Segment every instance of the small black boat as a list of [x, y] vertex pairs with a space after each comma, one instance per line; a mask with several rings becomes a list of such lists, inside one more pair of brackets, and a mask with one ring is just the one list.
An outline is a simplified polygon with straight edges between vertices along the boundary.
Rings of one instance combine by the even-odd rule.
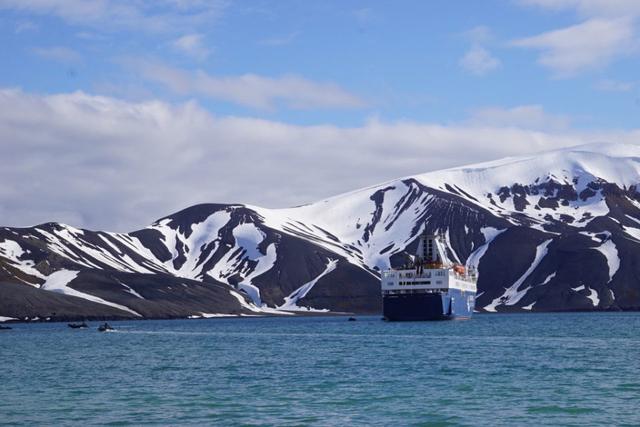
[[0, 330], [11, 330], [12, 328], [8, 326], [0, 325]]
[[358, 320], [354, 317], [350, 317], [349, 316], [348, 321], [355, 321]]
[[72, 328], [73, 329], [84, 329], [88, 328], [88, 326], [84, 321], [81, 323], [68, 323], [68, 327]]
[[101, 325], [98, 327], [98, 331], [103, 332], [112, 331], [116, 330], [115, 329], [105, 322], [105, 323]]

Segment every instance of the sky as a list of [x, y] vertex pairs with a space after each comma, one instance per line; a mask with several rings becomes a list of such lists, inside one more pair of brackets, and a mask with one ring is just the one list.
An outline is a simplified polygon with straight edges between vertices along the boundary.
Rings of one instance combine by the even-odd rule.
[[525, 0], [335, 1], [129, 0], [0, 0], [0, 225], [20, 227], [55, 221], [91, 229], [130, 231], [145, 227], [156, 219], [197, 203], [244, 203], [274, 208], [303, 204], [400, 177], [487, 160], [593, 142], [640, 143], [640, 0]]

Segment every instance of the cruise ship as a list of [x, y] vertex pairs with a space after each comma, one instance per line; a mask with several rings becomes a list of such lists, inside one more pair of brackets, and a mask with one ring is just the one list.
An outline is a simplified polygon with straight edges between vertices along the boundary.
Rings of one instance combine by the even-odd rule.
[[384, 319], [391, 321], [414, 321], [459, 319], [470, 318], [474, 310], [475, 303], [477, 275], [474, 268], [468, 268], [450, 261], [441, 239], [436, 235], [426, 233], [420, 236], [416, 255], [400, 269], [390, 269], [382, 272], [381, 283]]

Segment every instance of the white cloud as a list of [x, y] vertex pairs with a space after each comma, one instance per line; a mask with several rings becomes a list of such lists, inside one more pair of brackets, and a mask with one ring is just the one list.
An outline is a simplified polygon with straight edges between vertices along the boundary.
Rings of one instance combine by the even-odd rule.
[[474, 45], [466, 52], [459, 62], [461, 66], [471, 73], [478, 75], [484, 75], [498, 68], [501, 64], [500, 60], [496, 58], [486, 49], [478, 45]]
[[494, 37], [490, 28], [486, 26], [477, 26], [461, 34], [462, 36], [469, 41], [471, 45], [459, 61], [459, 65], [469, 72], [479, 76], [484, 75], [500, 67], [502, 63], [498, 58], [494, 57], [491, 53], [485, 46], [493, 41]]
[[176, 50], [186, 55], [198, 60], [204, 60], [211, 54], [211, 50], [204, 44], [204, 36], [201, 34], [189, 34], [178, 38], [171, 43], [171, 46]]
[[39, 48], [34, 48], [33, 51], [35, 54], [43, 58], [69, 65], [72, 64], [78, 64], [82, 62], [82, 56], [76, 51], [72, 49], [62, 46], [51, 46], [53, 47]]
[[567, 130], [554, 132], [478, 123], [465, 123], [447, 126], [428, 123], [370, 121], [359, 127], [342, 128], [330, 125], [300, 126], [265, 120], [240, 117], [215, 117], [192, 102], [175, 105], [157, 101], [129, 102], [107, 97], [92, 96], [80, 92], [46, 96], [28, 94], [18, 90], [0, 90], [0, 140], [3, 144], [0, 165], [0, 210], [2, 225], [25, 226], [52, 220], [62, 221], [85, 227], [126, 231], [144, 226], [157, 218], [198, 202], [243, 202], [272, 207], [296, 205], [402, 176], [491, 159], [595, 141], [636, 142], [640, 139], [640, 130], [623, 132], [583, 133]]
[[636, 0], [520, 0], [520, 3], [524, 5], [535, 6], [550, 10], [558, 11], [565, 10], [574, 10], [583, 16], [590, 17], [627, 17], [640, 15], [640, 2]]
[[637, 19], [640, 15], [640, 1], [636, 0], [520, 0], [521, 5], [534, 6], [551, 11], [573, 11], [586, 20], [582, 23], [535, 36], [514, 41], [512, 45], [528, 48], [533, 48], [542, 51], [537, 61], [542, 65], [552, 70], [556, 77], [569, 77], [586, 70], [603, 68], [619, 57], [636, 53], [639, 45], [637, 34]]
[[193, 30], [193, 26], [198, 26], [204, 23], [209, 24], [220, 15], [225, 6], [226, 2], [219, 0], [202, 1], [148, 0], [127, 1], [109, 0], [0, 0], [0, 9], [10, 9], [25, 13], [55, 16], [73, 25], [93, 27], [102, 30], [124, 29], [137, 31], [160, 32], [171, 32]]
[[598, 19], [594, 18], [577, 25], [544, 33], [536, 36], [512, 41], [513, 46], [535, 49], [541, 51], [538, 62], [553, 71], [556, 77], [569, 77], [585, 70], [604, 67], [617, 57], [628, 54], [634, 51], [636, 47], [634, 36], [633, 22], [629, 19]]
[[566, 116], [550, 114], [544, 111], [543, 107], [539, 105], [525, 105], [511, 108], [491, 107], [484, 108], [473, 111], [469, 122], [476, 125], [487, 125], [499, 127], [515, 127], [533, 130], [559, 130], [568, 129], [570, 124], [570, 119]]
[[601, 80], [595, 85], [596, 89], [607, 92], [629, 92], [633, 90], [638, 87], [638, 82], [632, 81], [619, 81], [608, 79]]
[[175, 92], [184, 95], [198, 95], [231, 102], [241, 105], [259, 109], [274, 110], [280, 102], [293, 109], [335, 108], [357, 108], [365, 106], [365, 102], [357, 96], [348, 92], [337, 85], [332, 83], [315, 82], [296, 75], [286, 75], [279, 77], [267, 77], [254, 74], [246, 74], [238, 76], [215, 76], [200, 70], [192, 72], [152, 62], [150, 61], [128, 61], [129, 65], [136, 69], [147, 79], [164, 85]]

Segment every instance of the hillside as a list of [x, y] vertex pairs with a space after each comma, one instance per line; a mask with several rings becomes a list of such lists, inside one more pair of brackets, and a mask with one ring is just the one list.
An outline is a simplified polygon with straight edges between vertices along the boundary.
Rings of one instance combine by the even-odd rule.
[[55, 222], [28, 228], [0, 228], [0, 317], [180, 317], [228, 314], [247, 315], [323, 310], [375, 313], [380, 311], [378, 271], [401, 263], [414, 248], [416, 238], [423, 230], [444, 233], [450, 258], [479, 268], [477, 309], [481, 311], [566, 310], [627, 310], [640, 308], [640, 195], [635, 189], [640, 180], [640, 147], [633, 145], [599, 144], [576, 147], [410, 176], [299, 207], [284, 209], [269, 209], [248, 205], [207, 204], [194, 206], [160, 219], [146, 228], [126, 234], [84, 230]]

